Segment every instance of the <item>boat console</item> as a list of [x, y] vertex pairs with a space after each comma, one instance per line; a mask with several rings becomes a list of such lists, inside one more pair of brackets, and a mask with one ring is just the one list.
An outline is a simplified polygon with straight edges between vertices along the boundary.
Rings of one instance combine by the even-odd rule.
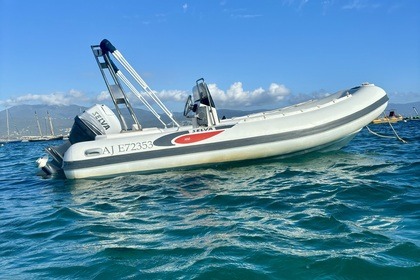
[[[189, 96], [186, 103], [184, 110], [184, 116], [191, 118], [194, 129], [201, 126], [207, 127], [211, 127], [216, 125], [220, 122], [215, 105], [207, 85], [202, 78], [196, 81], [196, 86], [193, 87], [193, 97]], [[194, 116], [189, 116], [190, 111], [194, 113]], [[194, 100], [194, 102], [191, 101]]]

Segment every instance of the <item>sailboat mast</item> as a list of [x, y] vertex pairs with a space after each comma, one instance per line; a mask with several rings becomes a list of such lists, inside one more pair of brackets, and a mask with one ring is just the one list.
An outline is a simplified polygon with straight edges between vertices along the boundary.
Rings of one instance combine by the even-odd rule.
[[36, 119], [39, 132], [39, 133], [42, 138], [43, 135], [41, 130], [41, 126], [40, 125], [38, 116], [35, 110], [35, 115]]
[[51, 134], [52, 135], [54, 136], [55, 135], [53, 126], [51, 117], [48, 111], [47, 110], [47, 115], [49, 122]]
[[8, 109], [6, 106], [6, 117], [7, 133], [7, 140], [9, 140], [10, 136], [9, 120], [9, 116]]

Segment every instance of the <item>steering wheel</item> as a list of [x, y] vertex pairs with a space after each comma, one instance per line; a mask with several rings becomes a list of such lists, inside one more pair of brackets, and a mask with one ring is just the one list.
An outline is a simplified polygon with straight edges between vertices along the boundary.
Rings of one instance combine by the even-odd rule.
[[193, 108], [193, 104], [191, 95], [189, 95], [184, 108], [184, 116], [187, 116], [192, 109]]

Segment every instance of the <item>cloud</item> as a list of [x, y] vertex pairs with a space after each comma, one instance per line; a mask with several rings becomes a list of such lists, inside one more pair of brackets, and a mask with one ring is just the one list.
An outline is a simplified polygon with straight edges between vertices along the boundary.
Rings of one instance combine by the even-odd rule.
[[224, 9], [224, 12], [229, 13], [230, 17], [233, 19], [251, 19], [260, 17], [264, 16], [262, 14], [258, 14], [251, 12], [249, 12], [245, 9], [244, 9], [240, 8], [242, 9], [235, 9], [231, 10], [227, 9]]
[[[309, 3], [309, 0], [283, 0], [282, 2], [283, 6], [287, 6], [298, 5], [298, 10], [299, 10], [303, 9], [305, 5]], [[325, 2], [329, 0], [327, 0], [322, 1]]]
[[[331, 0], [313, 1], [305, 0], [282, 0], [282, 6], [294, 8], [299, 12], [307, 8], [312, 7], [320, 7], [322, 11], [322, 15], [326, 15], [331, 9], [351, 10], [374, 9], [380, 8], [384, 6], [389, 5], [389, 3], [381, 3], [384, 1], [370, 0], [345, 0], [343, 1]], [[391, 8], [388, 9], [391, 10]]]
[[420, 92], [415, 92], [411, 91], [407, 92], [396, 91], [392, 92], [388, 92], [388, 95], [390, 99], [390, 103], [398, 103], [402, 104], [407, 103], [416, 102], [420, 101]]
[[319, 89], [321, 90], [313, 91], [310, 93], [293, 93], [295, 94], [289, 96], [287, 100], [287, 103], [290, 105], [301, 103], [310, 100], [323, 98], [329, 96], [331, 93], [323, 89]]
[[343, 6], [342, 7], [343, 10], [357, 10], [369, 8], [373, 8], [375, 9], [380, 7], [381, 5], [377, 3], [370, 3], [370, 1], [366, 0], [352, 0], [347, 4]]
[[188, 92], [187, 91], [177, 90], [163, 90], [159, 92], [155, 92], [155, 93], [163, 102], [168, 101], [182, 102], [186, 100], [188, 96]]
[[[163, 90], [158, 92], [157, 91], [153, 91], [156, 96], [163, 102], [185, 102], [189, 94], [187, 91], [179, 90]], [[97, 95], [94, 99], [95, 102], [105, 102], [112, 101], [108, 91], [104, 90]], [[133, 105], [142, 104], [142, 103], [130, 90], [125, 92], [130, 101]], [[153, 105], [153, 100], [149, 97], [147, 93], [141, 90], [140, 93], [149, 103]]]
[[[227, 108], [238, 109], [238, 107], [249, 107], [268, 106], [274, 103], [277, 104], [280, 102], [285, 101], [291, 91], [284, 85], [275, 83], [271, 83], [267, 89], [259, 88], [252, 90], [244, 90], [242, 82], [235, 82], [226, 90], [219, 89], [216, 84], [208, 84], [209, 89], [218, 108]], [[191, 93], [191, 92], [183, 90], [164, 90], [160, 91], [153, 91], [164, 103], [173, 102], [183, 104]], [[110, 101], [108, 91], [103, 91], [95, 98], [99, 102], [103, 102]], [[140, 100], [135, 97], [133, 93], [127, 92], [128, 97], [133, 104], [134, 105], [138, 105], [142, 104]], [[154, 103], [146, 93], [142, 91], [141, 94], [153, 107]]]
[[218, 88], [216, 84], [209, 84], [208, 86], [211, 93], [216, 104], [220, 108], [232, 108], [249, 107], [269, 105], [282, 101], [290, 94], [290, 90], [283, 85], [272, 83], [267, 90], [260, 87], [251, 91], [244, 90], [241, 82], [236, 82], [232, 84], [228, 90], [224, 91]]
[[237, 19], [250, 19], [259, 17], [263, 16], [260, 14], [232, 14], [231, 17]]
[[353, 0], [347, 4], [343, 6], [342, 5], [342, 9], [347, 10], [357, 9], [361, 9], [366, 7], [366, 3], [365, 5], [364, 1], [357, 0]]
[[65, 106], [77, 103], [84, 102], [89, 100], [82, 92], [72, 89], [68, 93], [58, 92], [47, 94], [28, 94], [5, 100], [1, 100], [0, 104], [4, 106], [12, 106], [26, 104], [39, 104], [52, 105]]
[[[290, 90], [282, 84], [272, 83], [265, 89], [261, 87], [253, 90], [244, 90], [242, 82], [235, 82], [226, 90], [219, 89], [216, 84], [209, 84], [208, 87], [218, 108], [229, 108], [236, 109], [240, 107], [252, 107], [272, 105], [286, 100], [290, 93]], [[95, 103], [103, 103], [112, 104], [110, 96], [107, 90], [102, 91], [98, 94], [92, 97], [87, 97], [83, 92], [73, 89], [66, 93], [36, 94], [27, 94], [11, 99], [0, 101], [0, 105], [7, 106], [12, 106], [24, 104], [40, 104], [64, 106], [74, 104], [86, 105], [89, 106]], [[164, 103], [171, 102], [183, 104], [191, 92], [183, 90], [163, 90], [154, 92]], [[135, 105], [143, 104], [130, 92], [126, 92], [130, 101]], [[142, 95], [153, 105], [154, 104], [145, 92], [141, 92]]]
[[102, 91], [99, 93], [100, 94], [96, 96], [96, 101], [103, 102], [101, 101], [111, 100], [110, 96], [108, 91]]
[[187, 12], [188, 8], [188, 4], [186, 3], [185, 2], [182, 6], [183, 11], [186, 12]]

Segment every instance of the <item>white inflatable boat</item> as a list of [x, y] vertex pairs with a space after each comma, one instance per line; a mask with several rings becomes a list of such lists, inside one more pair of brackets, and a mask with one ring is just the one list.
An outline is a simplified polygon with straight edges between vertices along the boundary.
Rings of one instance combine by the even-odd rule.
[[[171, 113], [119, 52], [109, 41], [103, 40], [100, 45], [91, 46], [93, 52], [115, 106], [115, 112], [105, 105], [95, 105], [76, 117], [69, 139], [60, 146], [47, 148], [48, 155], [38, 159], [38, 165], [47, 175], [62, 174], [68, 179], [106, 177], [132, 173], [156, 172], [176, 168], [187, 167], [298, 154], [319, 150], [328, 150], [339, 149], [348, 143], [358, 132], [381, 114], [387, 106], [388, 98], [384, 90], [372, 84], [365, 84], [340, 91], [327, 97], [284, 108], [239, 117], [224, 119], [220, 118], [208, 88], [203, 79], [199, 79], [193, 89], [193, 95], [188, 97], [184, 112], [188, 125], [180, 126]], [[162, 128], [142, 128], [124, 90], [123, 84], [144, 103], [162, 124]], [[154, 108], [156, 103], [171, 121], [173, 127], [168, 127]], [[110, 58], [116, 59], [130, 75], [129, 80]], [[136, 81], [143, 89], [142, 93], [138, 91], [131, 81]], [[123, 110], [128, 110], [130, 123], [124, 117]], [[153, 106], [146, 100], [154, 100]], [[145, 98], [143, 94], [148, 94], [150, 98]]]

